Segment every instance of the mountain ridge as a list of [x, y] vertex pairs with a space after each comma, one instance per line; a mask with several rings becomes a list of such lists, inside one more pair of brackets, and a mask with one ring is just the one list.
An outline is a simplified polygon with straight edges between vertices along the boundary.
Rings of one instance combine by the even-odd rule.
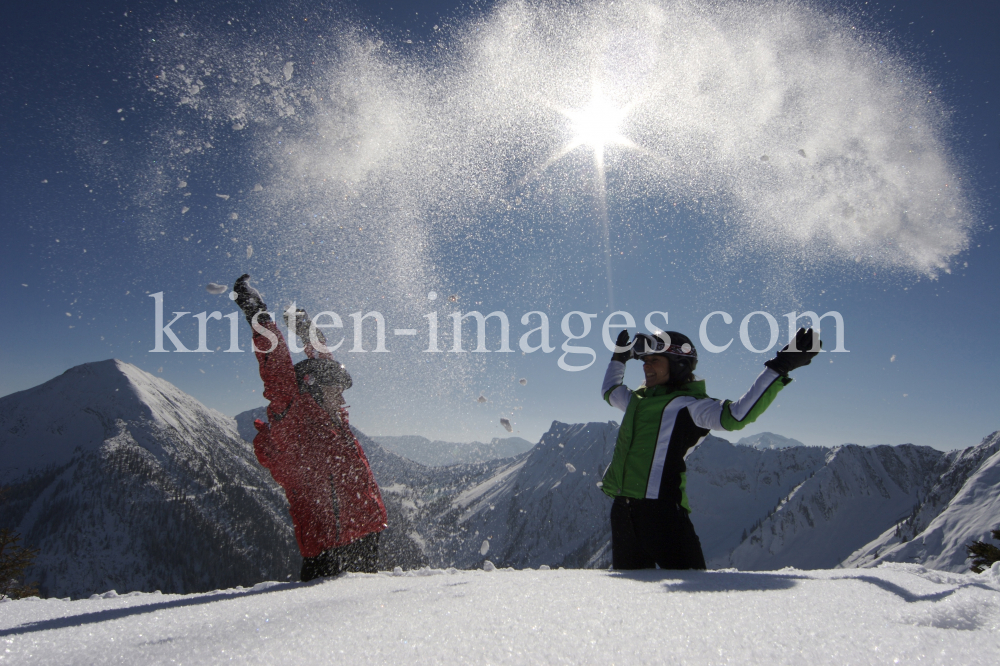
[[521, 437], [494, 438], [488, 443], [476, 441], [465, 443], [449, 442], [429, 439], [421, 436], [370, 436], [385, 448], [397, 454], [428, 466], [445, 466], [461, 463], [483, 462], [487, 460], [515, 457], [531, 449], [535, 445]]
[[[187, 592], [297, 577], [299, 558], [284, 495], [241, 434], [254, 410], [241, 414], [243, 423], [208, 408], [165, 381], [119, 360], [80, 365], [41, 385], [0, 399], [0, 480], [10, 487], [0, 524], [20, 531], [27, 545], [42, 549], [33, 572], [46, 595], [83, 596], [100, 589]], [[885, 560], [923, 563], [954, 571], [965, 570], [964, 539], [987, 535], [1000, 504], [1000, 432], [976, 446], [949, 452], [919, 446], [750, 447], [710, 435], [687, 456], [689, 494], [694, 522], [710, 566], [758, 569], [874, 566]], [[399, 456], [355, 428], [381, 489], [391, 523], [382, 537], [379, 567], [479, 567], [488, 559], [500, 566], [603, 567], [610, 565], [610, 499], [597, 487], [617, 439], [617, 422], [569, 424], [554, 421], [539, 442], [529, 450], [509, 458], [432, 467]]]
[[988, 436], [976, 447], [948, 452], [941, 461], [942, 471], [928, 493], [918, 501], [908, 516], [850, 555], [841, 565], [848, 567], [873, 567], [885, 562], [918, 562], [925, 565], [954, 571], [966, 566], [965, 546], [974, 541], [988, 540], [991, 529], [1000, 529], [1000, 443], [1000, 430]]

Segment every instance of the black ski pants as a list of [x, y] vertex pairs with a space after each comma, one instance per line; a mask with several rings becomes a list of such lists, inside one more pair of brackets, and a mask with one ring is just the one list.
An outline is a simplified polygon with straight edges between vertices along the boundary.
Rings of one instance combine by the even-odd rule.
[[699, 540], [686, 510], [673, 501], [616, 497], [611, 512], [613, 569], [618, 570], [651, 569], [657, 565], [662, 569], [678, 570], [683, 569], [705, 569], [706, 565]]
[[300, 576], [303, 582], [322, 577], [335, 576], [343, 572], [377, 573], [379, 532], [372, 533], [343, 546], [329, 549], [314, 557], [304, 558]]

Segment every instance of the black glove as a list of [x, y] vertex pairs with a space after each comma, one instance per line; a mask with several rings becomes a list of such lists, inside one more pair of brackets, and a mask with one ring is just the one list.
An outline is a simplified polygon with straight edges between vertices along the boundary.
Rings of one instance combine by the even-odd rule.
[[[775, 358], [765, 362], [765, 366], [786, 377], [790, 371], [809, 364], [819, 351], [811, 351], [815, 346], [822, 347], [822, 342], [818, 338], [818, 333], [814, 332], [812, 328], [806, 329], [800, 328], [796, 334], [794, 342], [795, 351], [790, 351], [790, 345], [786, 345], [783, 349], [776, 354]], [[819, 344], [814, 346], [814, 339]]]
[[622, 330], [619, 334], [616, 341], [616, 348], [627, 348], [623, 351], [616, 351], [612, 356], [612, 361], [619, 361], [625, 364], [632, 356], [632, 352], [630, 344], [630, 337], [627, 330]]
[[236, 295], [236, 304], [240, 307], [249, 323], [253, 324], [253, 317], [259, 312], [265, 312], [258, 319], [258, 323], [266, 323], [270, 321], [270, 317], [266, 312], [267, 308], [260, 293], [254, 288], [249, 285], [250, 274], [244, 274], [235, 282], [233, 290]]

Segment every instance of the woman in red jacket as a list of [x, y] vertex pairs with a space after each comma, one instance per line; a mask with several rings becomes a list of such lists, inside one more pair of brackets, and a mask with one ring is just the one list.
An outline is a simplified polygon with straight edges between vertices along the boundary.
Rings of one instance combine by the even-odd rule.
[[[377, 572], [379, 534], [387, 525], [387, 514], [365, 454], [350, 429], [342, 393], [353, 384], [347, 370], [327, 353], [319, 353], [306, 342], [307, 359], [293, 365], [286, 341], [267, 312], [260, 293], [248, 284], [249, 275], [240, 276], [234, 287], [236, 301], [254, 330], [252, 345], [258, 360], [267, 406], [268, 422], [254, 421], [258, 432], [253, 443], [258, 460], [285, 490], [303, 561], [301, 579], [305, 581], [346, 571]], [[309, 331], [307, 320], [295, 328]]]

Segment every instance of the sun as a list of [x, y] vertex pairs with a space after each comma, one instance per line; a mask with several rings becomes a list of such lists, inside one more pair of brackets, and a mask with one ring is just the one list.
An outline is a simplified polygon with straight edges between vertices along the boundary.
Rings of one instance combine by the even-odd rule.
[[565, 155], [582, 146], [589, 147], [593, 152], [597, 167], [603, 171], [605, 151], [608, 146], [636, 147], [632, 141], [622, 134], [622, 126], [630, 111], [629, 105], [618, 107], [601, 94], [600, 88], [595, 86], [590, 99], [584, 107], [576, 109], [558, 109], [570, 122], [569, 131], [571, 138], [560, 152], [560, 156]]

